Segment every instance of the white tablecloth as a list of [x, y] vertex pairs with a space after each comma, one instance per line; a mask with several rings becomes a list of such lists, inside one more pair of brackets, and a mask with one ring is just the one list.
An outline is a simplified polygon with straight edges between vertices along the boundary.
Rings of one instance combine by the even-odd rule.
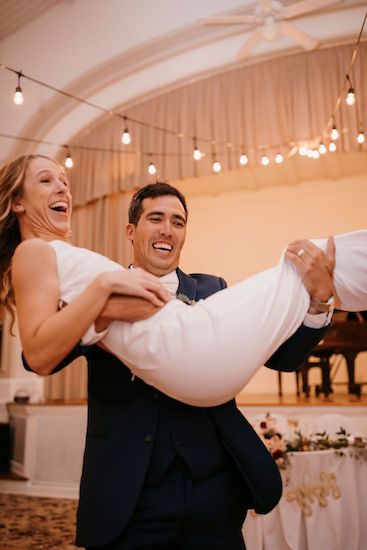
[[281, 501], [273, 511], [265, 516], [257, 515], [250, 511], [245, 522], [243, 530], [247, 550], [367, 550], [367, 457], [357, 459], [344, 450], [343, 456], [338, 456], [334, 450], [296, 453], [291, 456], [290, 466], [282, 472], [284, 486]]

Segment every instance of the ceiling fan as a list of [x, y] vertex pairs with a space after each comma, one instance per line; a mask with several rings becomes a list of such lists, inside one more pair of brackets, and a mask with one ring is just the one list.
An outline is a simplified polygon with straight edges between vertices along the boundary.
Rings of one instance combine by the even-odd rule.
[[319, 10], [333, 4], [339, 3], [342, 0], [302, 0], [292, 4], [285, 6], [279, 0], [258, 0], [258, 4], [255, 9], [253, 15], [241, 15], [225, 16], [203, 19], [202, 25], [251, 25], [254, 29], [238, 54], [238, 58], [244, 58], [249, 56], [256, 44], [265, 40], [271, 42], [276, 40], [281, 36], [286, 36], [307, 50], [313, 50], [318, 44], [319, 41], [287, 21], [303, 16], [308, 13]]

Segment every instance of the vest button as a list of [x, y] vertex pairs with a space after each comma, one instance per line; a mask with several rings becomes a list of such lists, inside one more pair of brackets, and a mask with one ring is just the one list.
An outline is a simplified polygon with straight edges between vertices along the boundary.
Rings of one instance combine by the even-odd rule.
[[146, 434], [144, 438], [146, 442], [150, 442], [153, 438], [154, 437], [150, 434]]
[[178, 439], [175, 443], [176, 448], [177, 447], [180, 447], [181, 445], [181, 443]]

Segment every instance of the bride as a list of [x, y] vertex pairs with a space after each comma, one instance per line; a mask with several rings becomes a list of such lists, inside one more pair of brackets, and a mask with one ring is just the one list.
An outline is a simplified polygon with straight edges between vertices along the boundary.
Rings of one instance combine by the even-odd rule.
[[[11, 311], [16, 303], [20, 334], [25, 356], [36, 372], [47, 374], [81, 340], [86, 344], [97, 342], [129, 366], [131, 372], [172, 397], [193, 405], [209, 406], [226, 402], [244, 386], [256, 371], [302, 323], [310, 304], [310, 298], [294, 266], [282, 256], [277, 266], [257, 274], [190, 307], [178, 300], [168, 300], [158, 278], [144, 272], [132, 273], [104, 256], [69, 244], [71, 209], [72, 200], [65, 175], [58, 163], [47, 157], [35, 155], [19, 158], [3, 167], [0, 172], [0, 239], [2, 243], [1, 270], [1, 306]], [[334, 282], [339, 308], [347, 310], [367, 310], [367, 230], [335, 236], [336, 256]], [[116, 320], [98, 334], [93, 325], [111, 294], [137, 294], [160, 306], [167, 301], [151, 318], [133, 323]], [[321, 249], [326, 250], [326, 241], [314, 241]], [[137, 292], [137, 276], [141, 280]], [[60, 302], [68, 306], [60, 308]]]

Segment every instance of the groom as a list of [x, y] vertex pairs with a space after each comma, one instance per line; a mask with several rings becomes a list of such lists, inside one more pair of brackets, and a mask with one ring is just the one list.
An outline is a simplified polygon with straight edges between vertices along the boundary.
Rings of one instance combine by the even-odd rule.
[[[206, 408], [189, 406], [168, 397], [137, 378], [116, 358], [97, 345], [84, 350], [79, 347], [56, 370], [65, 367], [77, 354], [84, 353], [88, 361], [88, 424], [77, 521], [77, 544], [88, 549], [125, 550], [156, 548], [195, 550], [206, 548], [213, 550], [245, 549], [241, 531], [247, 510], [253, 508], [260, 513], [267, 513], [277, 504], [282, 490], [279, 472], [269, 453], [232, 400], [221, 406]], [[205, 298], [227, 286], [223, 279], [209, 275], [199, 274], [187, 275], [178, 268], [180, 255], [186, 236], [187, 210], [185, 197], [175, 188], [163, 182], [144, 187], [135, 194], [130, 205], [127, 235], [133, 246], [133, 267], [142, 268], [158, 276], [173, 294], [181, 294], [194, 301]], [[304, 325], [270, 358], [268, 367], [292, 372], [324, 335], [328, 313], [318, 314], [318, 303], [327, 301], [332, 293], [332, 285], [326, 257], [307, 243], [302, 243], [303, 252], [300, 256], [295, 242], [288, 255], [299, 270], [305, 284], [314, 300], [312, 312], [307, 321], [313, 329]], [[124, 307], [124, 297], [110, 299], [103, 313], [104, 318], [113, 318], [119, 307]], [[315, 295], [316, 281], [319, 294]]]
[[[233, 550], [245, 548], [241, 532], [247, 509], [252, 508], [261, 513], [269, 512], [281, 497], [281, 481], [278, 470], [268, 452], [237, 408], [234, 400], [218, 407], [202, 408], [189, 406], [170, 398], [136, 378], [131, 378], [130, 371], [111, 355], [97, 347], [92, 347], [87, 354], [89, 365], [89, 425], [78, 515], [78, 544], [93, 548], [116, 550], [163, 548], [192, 550], [202, 548]], [[172, 294], [181, 294], [194, 301], [205, 298], [227, 286], [223, 279], [209, 275], [199, 274], [187, 275], [178, 268], [180, 255], [186, 236], [187, 208], [185, 199], [177, 189], [165, 183], [158, 183], [144, 187], [135, 194], [130, 205], [127, 235], [133, 246], [133, 267], [140, 267], [159, 277]], [[332, 292], [331, 279], [322, 253], [303, 243], [307, 251], [299, 269], [312, 295], [315, 283], [325, 294], [317, 296], [308, 323], [313, 327], [323, 327], [327, 322], [327, 313], [317, 314], [317, 300], [328, 300]], [[271, 359], [268, 366], [281, 370], [293, 371], [323, 336], [325, 328], [302, 327]], [[104, 313], [107, 317], [119, 303], [111, 300]], [[294, 262], [300, 264], [301, 257], [294, 253], [297, 257]]]

